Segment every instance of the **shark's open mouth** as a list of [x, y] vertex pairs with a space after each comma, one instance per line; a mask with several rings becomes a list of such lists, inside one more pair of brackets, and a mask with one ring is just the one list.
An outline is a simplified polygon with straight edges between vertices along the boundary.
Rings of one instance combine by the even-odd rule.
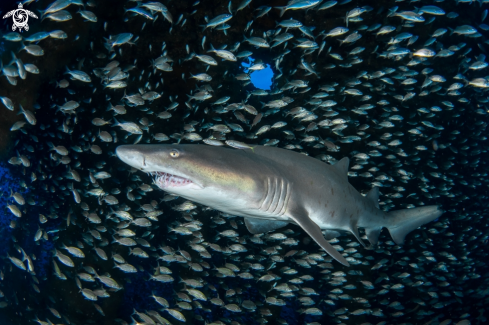
[[184, 186], [190, 184], [192, 184], [192, 181], [188, 179], [178, 176], [167, 173], [161, 172], [155, 172], [151, 174], [155, 177], [154, 183], [160, 188], [177, 187]]

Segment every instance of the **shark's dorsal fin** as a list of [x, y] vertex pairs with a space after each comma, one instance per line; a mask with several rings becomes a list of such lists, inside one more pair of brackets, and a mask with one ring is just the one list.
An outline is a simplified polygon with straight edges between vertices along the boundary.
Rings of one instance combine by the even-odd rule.
[[281, 228], [287, 225], [288, 223], [289, 222], [279, 221], [273, 221], [254, 218], [249, 218], [245, 217], [244, 219], [246, 227], [250, 233], [255, 234], [265, 233], [271, 231]]
[[368, 200], [372, 201], [379, 210], [379, 188], [377, 187], [373, 187], [367, 194], [366, 196]]
[[347, 260], [325, 239], [319, 226], [313, 221], [309, 217], [306, 210], [298, 207], [289, 213], [289, 217], [297, 224], [322, 248], [332, 257], [336, 260], [342, 264], [346, 266], [350, 266]]
[[343, 158], [335, 164], [333, 166], [338, 172], [340, 175], [344, 175], [344, 177], [348, 177], [347, 176], [349, 165], [349, 158], [347, 157], [345, 157]]

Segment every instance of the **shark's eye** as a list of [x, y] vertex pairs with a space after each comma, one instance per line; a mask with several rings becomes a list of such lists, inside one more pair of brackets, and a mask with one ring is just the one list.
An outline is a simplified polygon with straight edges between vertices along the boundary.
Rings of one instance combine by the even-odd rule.
[[169, 152], [171, 153], [169, 153], [172, 158], [176, 158], [180, 155], [179, 154], [178, 150], [174, 150], [176, 149], [173, 150]]

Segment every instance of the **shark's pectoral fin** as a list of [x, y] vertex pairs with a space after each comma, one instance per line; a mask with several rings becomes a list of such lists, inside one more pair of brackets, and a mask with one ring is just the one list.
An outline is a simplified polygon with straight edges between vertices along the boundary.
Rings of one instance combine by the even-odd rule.
[[290, 223], [289, 222], [279, 221], [273, 221], [261, 219], [253, 218], [249, 218], [245, 217], [244, 220], [245, 220], [245, 224], [250, 233], [255, 234], [264, 233], [278, 229], [283, 227]]
[[350, 266], [347, 260], [335, 249], [332, 246], [324, 237], [318, 225], [309, 218], [308, 214], [305, 210], [301, 209], [289, 214], [289, 217], [297, 224], [322, 248], [332, 257], [336, 260], [342, 264], [346, 266]]

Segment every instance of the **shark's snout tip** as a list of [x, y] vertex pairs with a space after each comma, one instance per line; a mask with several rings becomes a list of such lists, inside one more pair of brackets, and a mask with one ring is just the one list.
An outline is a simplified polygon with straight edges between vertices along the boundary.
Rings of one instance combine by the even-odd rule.
[[136, 150], [134, 150], [134, 146], [128, 145], [122, 145], [117, 147], [115, 152], [116, 152], [117, 157], [125, 163], [131, 166], [136, 168], [140, 168], [144, 166], [145, 165], [145, 161], [144, 156], [140, 151]]
[[121, 159], [124, 157], [136, 155], [140, 155], [140, 151], [138, 150], [134, 150], [136, 149], [134, 145], [121, 145], [116, 148], [116, 155]]
[[123, 159], [120, 157], [123, 156], [126, 151], [127, 151], [126, 147], [127, 147], [126, 145], [122, 145], [117, 147], [115, 152], [119, 159]]

